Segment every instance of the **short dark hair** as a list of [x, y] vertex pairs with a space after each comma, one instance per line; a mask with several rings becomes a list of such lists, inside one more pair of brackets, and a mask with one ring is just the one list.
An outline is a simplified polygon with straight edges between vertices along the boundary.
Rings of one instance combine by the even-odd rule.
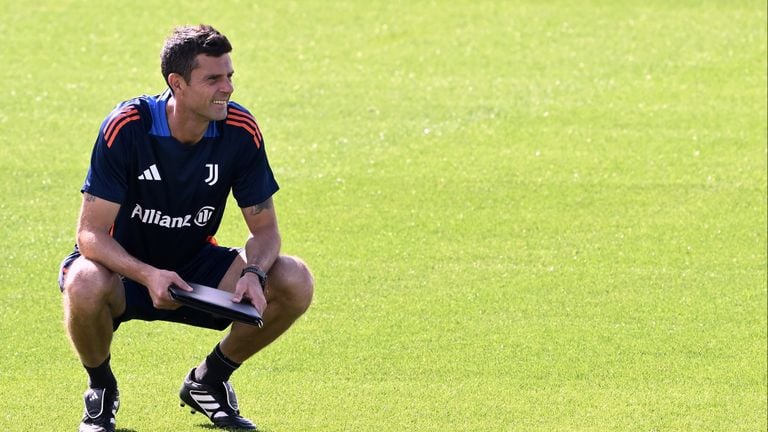
[[219, 57], [232, 51], [232, 46], [226, 37], [210, 25], [201, 24], [197, 26], [177, 26], [166, 40], [161, 53], [161, 71], [166, 82], [169, 86], [168, 77], [171, 73], [176, 73], [182, 76], [188, 84], [190, 80], [192, 71], [196, 66], [195, 59], [200, 53], [214, 57]]

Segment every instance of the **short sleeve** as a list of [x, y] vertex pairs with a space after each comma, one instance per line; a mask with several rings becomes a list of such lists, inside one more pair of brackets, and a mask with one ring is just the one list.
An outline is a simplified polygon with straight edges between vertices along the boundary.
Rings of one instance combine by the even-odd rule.
[[138, 130], [140, 117], [138, 109], [134, 104], [116, 108], [103, 122], [92, 151], [90, 165], [84, 184], [81, 191], [117, 203], [122, 203], [126, 196], [130, 166], [130, 157], [133, 135]]
[[265, 201], [280, 189], [279, 188], [269, 164], [263, 141], [258, 148], [254, 145], [249, 145], [243, 146], [243, 154], [239, 161], [238, 174], [235, 179], [233, 187], [233, 195], [237, 202], [239, 207], [244, 208], [259, 204]]
[[232, 190], [239, 207], [244, 208], [262, 203], [272, 196], [279, 188], [268, 161], [262, 133], [255, 119], [248, 110], [236, 103], [230, 101], [226, 123], [229, 128], [227, 134], [236, 144], [238, 151], [236, 166], [237, 168]]

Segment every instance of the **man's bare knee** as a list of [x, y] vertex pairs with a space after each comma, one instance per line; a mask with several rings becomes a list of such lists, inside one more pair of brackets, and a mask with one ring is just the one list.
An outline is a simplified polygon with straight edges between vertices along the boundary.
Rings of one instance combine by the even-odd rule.
[[70, 303], [74, 302], [85, 301], [89, 302], [102, 300], [106, 301], [115, 293], [115, 289], [120, 283], [119, 277], [113, 272], [99, 264], [82, 257], [80, 257], [72, 263], [68, 271], [64, 284], [64, 294], [68, 298]]
[[309, 307], [312, 301], [314, 290], [314, 279], [306, 263], [297, 257], [281, 256], [272, 267], [269, 277], [268, 287], [275, 290], [274, 294], [284, 306], [288, 307], [294, 314], [299, 315], [303, 314]]

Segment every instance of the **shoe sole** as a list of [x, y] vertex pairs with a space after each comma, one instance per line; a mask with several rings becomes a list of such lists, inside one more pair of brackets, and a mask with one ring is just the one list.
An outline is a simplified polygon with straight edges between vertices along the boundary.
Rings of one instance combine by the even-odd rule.
[[[190, 406], [190, 414], [194, 414], [198, 412], [197, 410]], [[180, 402], [180, 406], [183, 408], [187, 406], [185, 402], [181, 401], [183, 402]]]
[[[227, 427], [220, 426], [214, 425], [218, 428], [221, 428], [222, 430], [233, 431], [249, 431], [258, 432], [258, 428], [254, 429], [247, 428]], [[198, 412], [194, 407], [190, 406], [189, 405], [190, 414], [194, 415]], [[184, 401], [180, 401], [180, 407], [184, 408], [188, 406], [187, 405]]]

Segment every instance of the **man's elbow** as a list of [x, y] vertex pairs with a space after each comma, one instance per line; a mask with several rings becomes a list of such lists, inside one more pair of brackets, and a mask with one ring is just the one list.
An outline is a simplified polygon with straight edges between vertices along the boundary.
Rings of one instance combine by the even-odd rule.
[[87, 258], [93, 258], [94, 253], [98, 248], [99, 238], [99, 234], [89, 230], [81, 229], [77, 231], [76, 239], [76, 243], [81, 255]]

